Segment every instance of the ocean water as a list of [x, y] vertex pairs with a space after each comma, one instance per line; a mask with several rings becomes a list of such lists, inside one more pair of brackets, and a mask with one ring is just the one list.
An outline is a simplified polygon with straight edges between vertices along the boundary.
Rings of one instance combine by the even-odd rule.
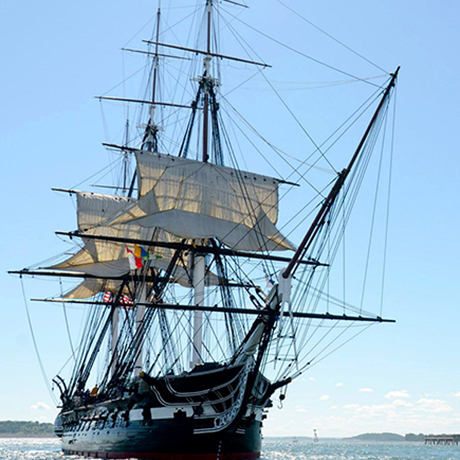
[[291, 442], [265, 439], [261, 457], [265, 460], [460, 460], [460, 446], [433, 446], [420, 443], [405, 442], [385, 443], [374, 442], [370, 443], [358, 442], [345, 442], [335, 441], [314, 443], [310, 441]]
[[[301, 441], [294, 443], [290, 441], [265, 439], [261, 459], [266, 460], [460, 460], [460, 446], [432, 446], [419, 443], [368, 443], [324, 442], [314, 443], [310, 441]], [[60, 451], [60, 444], [58, 439], [32, 439], [2, 438], [0, 442], [0, 460], [76, 460], [84, 457], [62, 455]]]

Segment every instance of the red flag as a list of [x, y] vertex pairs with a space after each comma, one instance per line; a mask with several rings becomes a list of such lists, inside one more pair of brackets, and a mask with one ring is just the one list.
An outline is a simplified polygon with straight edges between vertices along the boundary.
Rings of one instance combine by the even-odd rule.
[[129, 265], [131, 270], [136, 269], [142, 268], [143, 266], [143, 260], [141, 257], [137, 257], [133, 251], [129, 249], [127, 245], [125, 245], [126, 250], [128, 253]]

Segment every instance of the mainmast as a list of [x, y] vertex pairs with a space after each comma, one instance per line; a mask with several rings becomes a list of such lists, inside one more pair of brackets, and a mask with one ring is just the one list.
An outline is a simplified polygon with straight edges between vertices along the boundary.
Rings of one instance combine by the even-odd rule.
[[[212, 83], [211, 68], [211, 32], [212, 4], [213, 0], [206, 0], [207, 30], [207, 38], [206, 53], [204, 57], [204, 71], [202, 81], [204, 94], [203, 105], [203, 130], [202, 161], [206, 163], [209, 158], [208, 152], [209, 138], [209, 95]], [[194, 253], [193, 283], [194, 293], [194, 305], [202, 308], [205, 297], [205, 283], [206, 261], [205, 254]], [[202, 363], [202, 342], [203, 312], [199, 310], [195, 310], [193, 320], [193, 349], [191, 367]]]
[[[145, 335], [145, 329], [144, 325], [146, 308], [145, 305], [147, 298], [147, 286], [145, 283], [141, 288], [138, 304], [136, 308], [136, 334]], [[139, 352], [138, 352], [134, 366], [134, 376], [139, 377], [141, 373], [143, 365], [143, 337], [141, 337], [140, 340]]]
[[212, 83], [212, 78], [210, 72], [210, 63], [212, 58], [211, 54], [211, 24], [212, 0], [206, 0], [207, 4], [207, 53], [204, 58], [204, 72], [202, 80], [203, 80], [204, 94], [204, 103], [203, 108], [204, 112], [203, 127], [203, 150], [202, 161], [207, 162], [209, 158], [208, 152], [209, 124], [209, 94]]

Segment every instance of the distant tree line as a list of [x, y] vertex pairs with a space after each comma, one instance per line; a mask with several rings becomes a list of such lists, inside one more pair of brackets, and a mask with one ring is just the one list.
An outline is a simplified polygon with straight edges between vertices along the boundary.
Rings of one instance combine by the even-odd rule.
[[425, 434], [419, 433], [420, 434], [409, 433], [405, 435], [405, 441], [414, 442], [424, 442], [425, 438]]
[[384, 433], [369, 433], [361, 434], [350, 438], [346, 438], [343, 440], [351, 441], [374, 442], [424, 442], [425, 438], [425, 434], [420, 433], [420, 434], [409, 433], [404, 436], [394, 433], [390, 433], [386, 432]]
[[24, 421], [0, 421], [0, 437], [50, 437], [54, 436], [53, 428], [53, 424], [49, 423], [30, 422]]

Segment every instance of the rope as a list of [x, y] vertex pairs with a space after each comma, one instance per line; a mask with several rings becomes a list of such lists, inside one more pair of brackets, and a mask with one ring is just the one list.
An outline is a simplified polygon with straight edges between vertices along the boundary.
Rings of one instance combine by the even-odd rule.
[[[66, 328], [73, 359], [76, 363], [76, 358], [74, 349], [68, 320], [66, 307], [66, 303], [62, 302], [63, 311], [64, 315]], [[62, 282], [62, 278], [59, 278], [60, 289], [61, 293], [61, 298], [63, 298], [64, 292], [63, 294]]]
[[391, 197], [392, 175], [393, 164], [394, 150], [395, 126], [396, 118], [396, 102], [397, 92], [395, 87], [394, 99], [395, 99], [393, 110], [393, 118], [391, 138], [389, 169], [388, 186], [387, 202], [386, 219], [385, 225], [384, 248], [383, 260], [382, 277], [382, 288], [380, 306], [380, 316], [382, 315], [384, 296], [385, 277], [386, 273], [387, 254], [388, 238], [389, 230], [390, 208]]
[[385, 144], [385, 137], [387, 125], [387, 116], [386, 109], [383, 115], [384, 119], [384, 126], [382, 142], [380, 158], [378, 167], [377, 180], [374, 197], [373, 207], [370, 230], [368, 248], [365, 267], [365, 273], [363, 283], [362, 293], [360, 307], [360, 313], [364, 302], [366, 284], [370, 259], [373, 236], [374, 231], [375, 221], [377, 206], [380, 184], [383, 156]]
[[348, 76], [367, 84], [377, 87], [381, 88], [380, 86], [347, 72], [333, 66], [310, 56], [290, 46], [285, 44], [278, 40], [270, 36], [259, 30], [247, 23], [238, 18], [227, 11], [226, 13], [230, 15], [236, 19], [249, 28], [253, 30], [268, 39], [272, 41], [285, 48], [310, 60], [333, 70], [337, 72]]
[[26, 313], [30, 331], [35, 350], [36, 355], [38, 360], [40, 369], [46, 386], [51, 398], [56, 406], [57, 405], [57, 401], [54, 395], [50, 386], [48, 378], [41, 358], [32, 324], [30, 313], [28, 305], [27, 298], [25, 291], [24, 282], [21, 274], [20, 278], [22, 291], [22, 292]]
[[[308, 367], [312, 367], [316, 365], [341, 348], [347, 344], [352, 340], [361, 334], [375, 324], [371, 323], [358, 332], [347, 340], [335, 348], [325, 355], [320, 359], [316, 360], [316, 359], [320, 354], [313, 358], [300, 369], [296, 374], [292, 375], [292, 379], [294, 379], [301, 375], [304, 370]], [[324, 352], [327, 349], [323, 349], [320, 353]], [[312, 365], [311, 363], [314, 359], [315, 361]], [[334, 343], [332, 342], [328, 347]], [[339, 338], [337, 337], [336, 341]]]
[[372, 65], [378, 69], [388, 74], [390, 74], [386, 70], [376, 64], [365, 57], [348, 46], [334, 37], [330, 34], [313, 23], [280, 0], [277, 0], [278, 2], [300, 18], [330, 38], [356, 55]]
[[[324, 155], [320, 148], [294, 113], [278, 92], [270, 81], [263, 72], [263, 69], [258, 69], [260, 73], [269, 85], [273, 91], [280, 100], [286, 109], [299, 126], [304, 133], [323, 157], [332, 169], [335, 171], [334, 167]], [[234, 36], [238, 39], [238, 37], [236, 33], [230, 25], [231, 24], [226, 24], [232, 32]], [[248, 43], [244, 41], [248, 47], [252, 49]]]

